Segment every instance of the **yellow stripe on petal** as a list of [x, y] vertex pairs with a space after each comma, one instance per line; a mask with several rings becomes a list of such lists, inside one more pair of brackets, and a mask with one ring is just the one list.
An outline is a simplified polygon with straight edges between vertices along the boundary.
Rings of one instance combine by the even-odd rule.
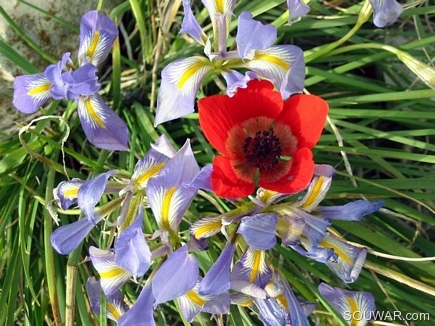
[[100, 32], [98, 31], [96, 31], [93, 36], [92, 41], [91, 41], [88, 49], [86, 55], [91, 58], [93, 57], [97, 48], [99, 40], [100, 40]]
[[323, 240], [318, 244], [321, 246], [326, 248], [330, 248], [334, 250], [334, 253], [336, 253], [340, 259], [341, 259], [347, 264], [353, 267], [354, 263], [350, 257], [342, 250], [330, 242], [326, 241], [327, 240]]
[[288, 303], [286, 298], [284, 294], [279, 294], [281, 295], [278, 295], [276, 299], [277, 299], [278, 303], [287, 310], [288, 310]]
[[161, 162], [150, 169], [148, 170], [137, 178], [135, 179], [136, 184], [140, 185], [146, 182], [152, 177], [160, 171], [164, 166], [166, 162]]
[[287, 72], [289, 69], [289, 65], [283, 60], [275, 56], [270, 55], [265, 53], [257, 53], [254, 58], [254, 60], [261, 60], [269, 62], [274, 64], [280, 67], [285, 71]]
[[45, 83], [29, 89], [27, 94], [30, 96], [39, 96], [43, 93], [48, 92], [51, 87], [52, 84], [50, 83]]
[[194, 63], [194, 64], [190, 66], [184, 71], [179, 79], [176, 84], [178, 89], [181, 90], [184, 86], [189, 80], [191, 78], [202, 68], [206, 65], [204, 61], [205, 60], [201, 60]]
[[191, 230], [196, 239], [202, 239], [207, 238], [217, 233], [221, 230], [222, 226], [222, 219], [219, 215], [217, 218], [204, 218], [200, 220], [192, 226]]
[[218, 12], [223, 14], [224, 12], [224, 0], [215, 0], [216, 4], [217, 13]]
[[264, 252], [261, 250], [255, 250], [253, 253], [251, 270], [251, 274], [249, 280], [250, 283], [253, 283], [256, 278], [260, 272], [262, 265], [264, 256]]
[[112, 316], [115, 321], [119, 319], [120, 318], [122, 314], [121, 313], [114, 304], [113, 304], [109, 302], [107, 305], [108, 313]]
[[207, 301], [200, 297], [195, 291], [191, 290], [187, 292], [186, 295], [189, 299], [191, 301], [197, 305], [200, 306], [204, 306]]
[[78, 195], [79, 187], [75, 187], [77, 188], [73, 188], [66, 190], [63, 194], [63, 196], [67, 198], [76, 198]]
[[353, 326], [357, 326], [362, 319], [361, 313], [361, 309], [358, 308], [358, 304], [357, 303], [354, 299], [350, 297], [346, 297], [347, 302], [349, 303], [351, 315], [352, 317], [351, 324], [349, 325]]
[[301, 208], [306, 208], [312, 205], [316, 200], [322, 188], [325, 178], [324, 176], [319, 176], [316, 181], [314, 186], [308, 197], [305, 201], [300, 207]]
[[93, 121], [99, 126], [104, 129], [106, 129], [106, 125], [105, 124], [98, 115], [97, 112], [97, 111], [94, 107], [93, 102], [92, 104], [91, 98], [87, 98], [84, 102], [86, 110]]
[[161, 211], [161, 223], [164, 229], [168, 231], [170, 230], [170, 211], [171, 201], [174, 194], [176, 190], [176, 187], [170, 187], [164, 196], [163, 203]]
[[128, 272], [123, 269], [118, 267], [114, 268], [109, 269], [111, 270], [103, 271], [99, 271], [99, 274], [102, 279], [106, 279], [115, 278], [127, 273]]

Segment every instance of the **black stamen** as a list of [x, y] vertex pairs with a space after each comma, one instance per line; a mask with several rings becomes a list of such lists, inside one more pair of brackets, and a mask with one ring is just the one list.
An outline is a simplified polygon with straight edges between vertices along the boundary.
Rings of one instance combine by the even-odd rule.
[[243, 150], [246, 155], [246, 160], [251, 163], [255, 165], [260, 171], [264, 171], [269, 169], [277, 165], [279, 161], [280, 155], [282, 154], [282, 150], [280, 146], [280, 141], [278, 137], [274, 135], [274, 131], [272, 130], [257, 131], [254, 137], [247, 136], [243, 145]]

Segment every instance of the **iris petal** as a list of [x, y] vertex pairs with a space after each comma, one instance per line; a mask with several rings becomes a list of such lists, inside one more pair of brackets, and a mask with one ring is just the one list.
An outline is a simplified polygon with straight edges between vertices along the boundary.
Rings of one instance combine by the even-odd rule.
[[116, 266], [114, 255], [110, 250], [102, 250], [92, 246], [89, 249], [89, 254], [91, 258], [92, 263], [94, 267], [98, 272], [100, 276], [100, 283], [104, 293], [108, 296], [111, 295], [118, 290], [125, 283], [132, 277], [132, 274], [117, 265]]
[[58, 204], [64, 211], [74, 204], [77, 204], [77, 198], [79, 189], [84, 182], [81, 179], [74, 178], [70, 181], [64, 181], [60, 182], [58, 186], [53, 190], [54, 197], [58, 203]]
[[152, 281], [148, 280], [132, 308], [119, 318], [117, 326], [154, 326], [155, 324], [153, 313], [153, 307], [154, 299], [152, 289]]
[[143, 276], [150, 266], [151, 260], [151, 252], [144, 238], [144, 235], [142, 231], [143, 213], [143, 209], [142, 205], [139, 209], [138, 215], [136, 220], [120, 234], [115, 244], [115, 263], [119, 266], [130, 272], [133, 276], [138, 277]]
[[290, 14], [289, 17], [289, 23], [291, 23], [291, 20], [299, 17], [304, 16], [310, 11], [310, 7], [307, 5], [301, 0], [287, 0], [287, 4], [289, 9]]
[[367, 324], [375, 310], [375, 301], [373, 295], [367, 292], [358, 292], [343, 290], [328, 285], [322, 282], [318, 287], [318, 289], [321, 294], [343, 317], [347, 316], [347, 317], [351, 316], [352, 318], [348, 323], [352, 325], [363, 326]]
[[237, 50], [242, 60], [247, 59], [251, 60], [254, 58], [256, 50], [263, 50], [273, 45], [277, 38], [277, 31], [275, 26], [271, 25], [264, 25], [260, 22], [252, 19], [252, 14], [248, 12], [242, 12], [239, 17], [238, 22], [238, 27], [236, 39], [237, 45]]
[[249, 69], [257, 74], [262, 76], [272, 81], [275, 86], [281, 93], [283, 99], [287, 99], [291, 95], [295, 93], [302, 92], [304, 86], [305, 72], [305, 65], [303, 57], [303, 52], [299, 47], [291, 45], [279, 45], [277, 46], [273, 46], [264, 50], [259, 50], [255, 51], [255, 57], [251, 60], [246, 60], [241, 66]]
[[83, 183], [78, 192], [78, 204], [81, 210], [83, 211], [89, 222], [95, 225], [98, 220], [98, 215], [95, 214], [95, 207], [100, 200], [103, 194], [107, 184], [108, 180], [112, 175], [116, 173], [116, 170], [111, 170]]
[[89, 233], [95, 225], [89, 222], [88, 218], [83, 218], [73, 223], [59, 227], [52, 233], [50, 237], [51, 243], [54, 249], [59, 253], [64, 255], [68, 254], [78, 247], [80, 244]]
[[235, 245], [229, 242], [225, 247], [216, 261], [207, 273], [201, 283], [199, 289], [199, 294], [204, 295], [217, 295], [222, 293], [230, 289], [230, 271], [229, 271], [235, 249]]
[[52, 83], [46, 78], [44, 73], [39, 73], [39, 74], [19, 76], [15, 77], [14, 84], [13, 105], [21, 112], [28, 114], [34, 113], [52, 97], [50, 91], [51, 86], [52, 88]]
[[86, 97], [80, 96], [78, 100], [78, 113], [84, 131], [88, 140], [94, 145], [100, 148], [110, 150], [119, 150], [124, 151], [128, 150], [128, 139], [129, 135], [127, 126], [123, 120], [109, 107], [105, 103], [98, 94]]
[[374, 20], [373, 18], [374, 24], [378, 27], [385, 27], [387, 24], [395, 22], [403, 11], [403, 7], [395, 0], [369, 0], [372, 6], [374, 14]]
[[118, 30], [114, 22], [110, 20], [110, 18], [96, 10], [87, 12], [84, 16], [83, 14], [80, 25], [80, 41], [78, 55], [80, 64], [90, 63], [97, 66], [106, 58], [115, 39], [118, 35]]
[[197, 92], [206, 74], [213, 69], [208, 59], [203, 57], [195, 56], [188, 58], [177, 60], [166, 66], [162, 72], [162, 79], [158, 94], [156, 115], [155, 120], [155, 125], [168, 121], [179, 118], [188, 114], [194, 112], [194, 104]]
[[189, 0], [183, 0], [184, 17], [182, 23], [181, 28], [179, 32], [182, 33], [186, 33], [188, 34], [199, 43], [205, 46], [203, 35], [205, 36], [204, 31], [203, 33], [202, 29], [194, 16], [191, 7], [191, 1]]
[[272, 213], [267, 214], [256, 214], [251, 216], [247, 216], [241, 219], [241, 223], [237, 232], [238, 233], [242, 234], [245, 240], [249, 246], [255, 249], [268, 250], [274, 247], [276, 243], [276, 235], [275, 237], [277, 219], [276, 215]]
[[329, 261], [326, 263], [329, 268], [346, 283], [351, 283], [355, 282], [359, 275], [367, 254], [367, 249], [362, 247], [356, 247], [346, 242], [336, 238], [327, 233], [324, 239], [319, 244], [319, 246], [333, 249], [335, 254], [337, 255], [337, 262]]
[[188, 253], [186, 244], [172, 254], [161, 266], [156, 273], [152, 280], [152, 287], [153, 295], [156, 300], [154, 306], [158, 304], [166, 302], [182, 295], [194, 288], [198, 278], [199, 270], [198, 263], [194, 257]]

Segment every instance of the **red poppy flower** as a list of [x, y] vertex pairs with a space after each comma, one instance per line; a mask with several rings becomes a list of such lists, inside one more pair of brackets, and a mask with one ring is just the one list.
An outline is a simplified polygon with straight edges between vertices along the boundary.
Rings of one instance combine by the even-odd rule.
[[222, 154], [214, 158], [211, 179], [213, 191], [219, 196], [226, 198], [235, 198], [246, 197], [254, 192], [256, 183], [263, 188], [283, 193], [296, 193], [307, 187], [312, 177], [314, 170], [314, 164], [311, 150], [320, 138], [328, 111], [328, 103], [315, 95], [294, 95], [284, 102], [279, 92], [273, 90], [273, 84], [263, 80], [251, 80], [245, 89], [239, 89], [233, 97], [225, 95], [217, 95], [204, 98], [198, 101], [199, 111], [199, 122], [208, 141]]

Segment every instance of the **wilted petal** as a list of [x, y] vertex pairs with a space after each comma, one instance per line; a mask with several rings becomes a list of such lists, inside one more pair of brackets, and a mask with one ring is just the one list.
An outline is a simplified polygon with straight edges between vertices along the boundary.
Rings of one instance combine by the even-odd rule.
[[277, 38], [277, 31], [275, 26], [271, 25], [264, 25], [260, 22], [253, 19], [251, 13], [245, 11], [240, 14], [238, 21], [238, 26], [236, 38], [237, 46], [237, 50], [242, 60], [247, 59], [252, 60], [255, 55], [255, 50], [263, 50], [272, 46]]
[[83, 212], [87, 218], [89, 222], [95, 225], [98, 221], [98, 217], [95, 213], [95, 207], [100, 200], [103, 194], [107, 184], [108, 180], [111, 176], [117, 172], [116, 170], [111, 170], [83, 183], [78, 192], [78, 205]]
[[90, 63], [97, 66], [106, 58], [115, 39], [118, 35], [118, 30], [114, 22], [110, 20], [110, 18], [96, 10], [87, 12], [84, 16], [83, 14], [80, 25], [80, 41], [78, 55], [80, 65], [84, 65], [86, 63]]
[[275, 234], [276, 230], [277, 218], [274, 213], [269, 213], [265, 214], [263, 213], [261, 214], [257, 214], [250, 216], [243, 217], [237, 233], [242, 234], [245, 240], [249, 246], [255, 249], [268, 250], [274, 247], [276, 243], [276, 238]]
[[235, 265], [232, 272], [230, 276], [231, 281], [231, 285], [233, 285], [233, 281], [240, 280], [246, 281], [255, 284], [261, 288], [263, 288], [268, 284], [272, 277], [272, 271], [266, 262], [265, 258], [265, 251], [261, 250], [256, 250], [252, 248], [248, 247], [245, 251], [239, 262]]
[[39, 74], [19, 76], [15, 77], [14, 83], [13, 104], [17, 110], [23, 113], [30, 114], [35, 112], [51, 98], [50, 88], [52, 87], [52, 83], [46, 78], [44, 73], [39, 73]]
[[138, 213], [137, 219], [119, 235], [114, 247], [115, 251], [115, 263], [119, 266], [130, 272], [133, 276], [138, 277], [143, 276], [150, 266], [151, 258], [151, 252], [145, 240], [142, 229], [143, 215], [143, 207], [141, 206]]
[[198, 263], [193, 255], [189, 254], [187, 248], [186, 244], [173, 253], [161, 266], [156, 273], [152, 280], [153, 295], [156, 300], [154, 306], [168, 301], [181, 296], [193, 288], [197, 282], [199, 271]]
[[53, 247], [58, 253], [66, 255], [75, 250], [89, 233], [95, 225], [89, 222], [87, 218], [82, 219], [67, 225], [62, 226], [58, 228], [52, 233], [50, 237], [51, 243]]
[[292, 45], [281, 45], [277, 46], [273, 46], [267, 49], [255, 51], [255, 57], [251, 60], [247, 60], [240, 66], [247, 68], [260, 75], [270, 80], [280, 92], [284, 100], [294, 93], [302, 92], [304, 86], [305, 74], [305, 65], [303, 56], [303, 52], [299, 47]]
[[193, 57], [177, 60], [166, 66], [162, 72], [162, 78], [157, 101], [157, 108], [155, 120], [155, 125], [181, 117], [193, 112], [196, 95], [203, 80], [206, 74], [214, 68], [207, 58], [196, 56]]
[[392, 48], [395, 50], [391, 52], [396, 54], [399, 59], [415, 74], [419, 77], [421, 81], [422, 81], [433, 90], [435, 90], [435, 67], [426, 64], [416, 58], [415, 56], [404, 51], [401, 51], [396, 48]]
[[318, 287], [318, 289], [321, 294], [343, 317], [347, 321], [352, 325], [364, 326], [368, 323], [375, 310], [375, 301], [373, 295], [367, 292], [358, 292], [342, 290], [338, 288], [332, 287], [322, 282]]
[[295, 203], [294, 206], [309, 212], [316, 207], [323, 200], [327, 193], [329, 189], [332, 182], [332, 177], [336, 170], [332, 166], [326, 165], [316, 165], [315, 167], [314, 176], [303, 198], [302, 198]]
[[200, 284], [199, 290], [199, 294], [204, 295], [218, 295], [230, 289], [230, 268], [235, 248], [235, 245], [231, 243], [227, 243], [224, 249], [221, 253], [219, 257], [207, 273]]
[[335, 206], [317, 207], [315, 210], [319, 217], [330, 220], [332, 219], [337, 220], [356, 221], [360, 221], [363, 216], [373, 213], [377, 211], [383, 206], [384, 202], [380, 201], [372, 202], [364, 200], [356, 200], [358, 201], [351, 202], [342, 206]]
[[129, 134], [127, 126], [123, 120], [109, 107], [105, 103], [101, 97], [97, 94], [86, 97], [80, 96], [78, 102], [78, 113], [84, 131], [88, 140], [94, 145], [100, 148], [110, 150], [117, 150], [124, 151], [128, 150], [128, 140]]
[[369, 0], [372, 6], [374, 15], [374, 20], [373, 18], [374, 24], [378, 27], [384, 27], [390, 23], [394, 23], [403, 11], [403, 7], [395, 0]]
[[186, 33], [188, 34], [199, 43], [205, 46], [204, 40], [206, 36], [202, 30], [193, 13], [191, 7], [191, 0], [183, 0], [184, 18], [181, 26], [180, 33]]
[[362, 247], [356, 247], [346, 242], [336, 238], [327, 233], [324, 239], [319, 244], [319, 246], [333, 249], [337, 257], [337, 261], [329, 261], [326, 263], [329, 268], [346, 283], [350, 283], [355, 282], [359, 275], [367, 254], [367, 249]]
[[289, 23], [291, 23], [291, 20], [299, 17], [304, 16], [310, 11], [310, 7], [303, 2], [303, 0], [287, 0], [287, 4], [289, 9]]
[[153, 307], [154, 299], [152, 291], [152, 283], [149, 279], [146, 284], [143, 288], [140, 294], [132, 308], [119, 318], [118, 322], [118, 326], [154, 326], [155, 324], [153, 313]]
[[228, 71], [222, 71], [222, 76], [223, 76], [225, 80], [227, 85], [227, 89], [226, 92], [229, 97], [233, 97], [238, 88], [246, 88], [247, 84], [250, 80], [258, 78], [256, 74], [250, 71], [247, 71], [244, 75], [236, 71], [232, 70]]
[[195, 238], [200, 240], [208, 238], [220, 232], [222, 227], [222, 216], [215, 216], [213, 217], [207, 217], [201, 218], [197, 221], [191, 225], [190, 229], [191, 233]]
[[60, 182], [58, 186], [53, 190], [53, 196], [60, 207], [64, 210], [68, 209], [72, 204], [77, 204], [77, 200], [78, 192], [80, 187], [85, 181], [75, 178], [70, 181], [64, 181]]
[[98, 272], [100, 276], [100, 283], [104, 293], [108, 296], [112, 295], [115, 292], [125, 283], [132, 277], [132, 274], [117, 265], [116, 266], [114, 255], [112, 251], [108, 250], [102, 250], [92, 246], [89, 249], [89, 253], [92, 263], [94, 267]]

